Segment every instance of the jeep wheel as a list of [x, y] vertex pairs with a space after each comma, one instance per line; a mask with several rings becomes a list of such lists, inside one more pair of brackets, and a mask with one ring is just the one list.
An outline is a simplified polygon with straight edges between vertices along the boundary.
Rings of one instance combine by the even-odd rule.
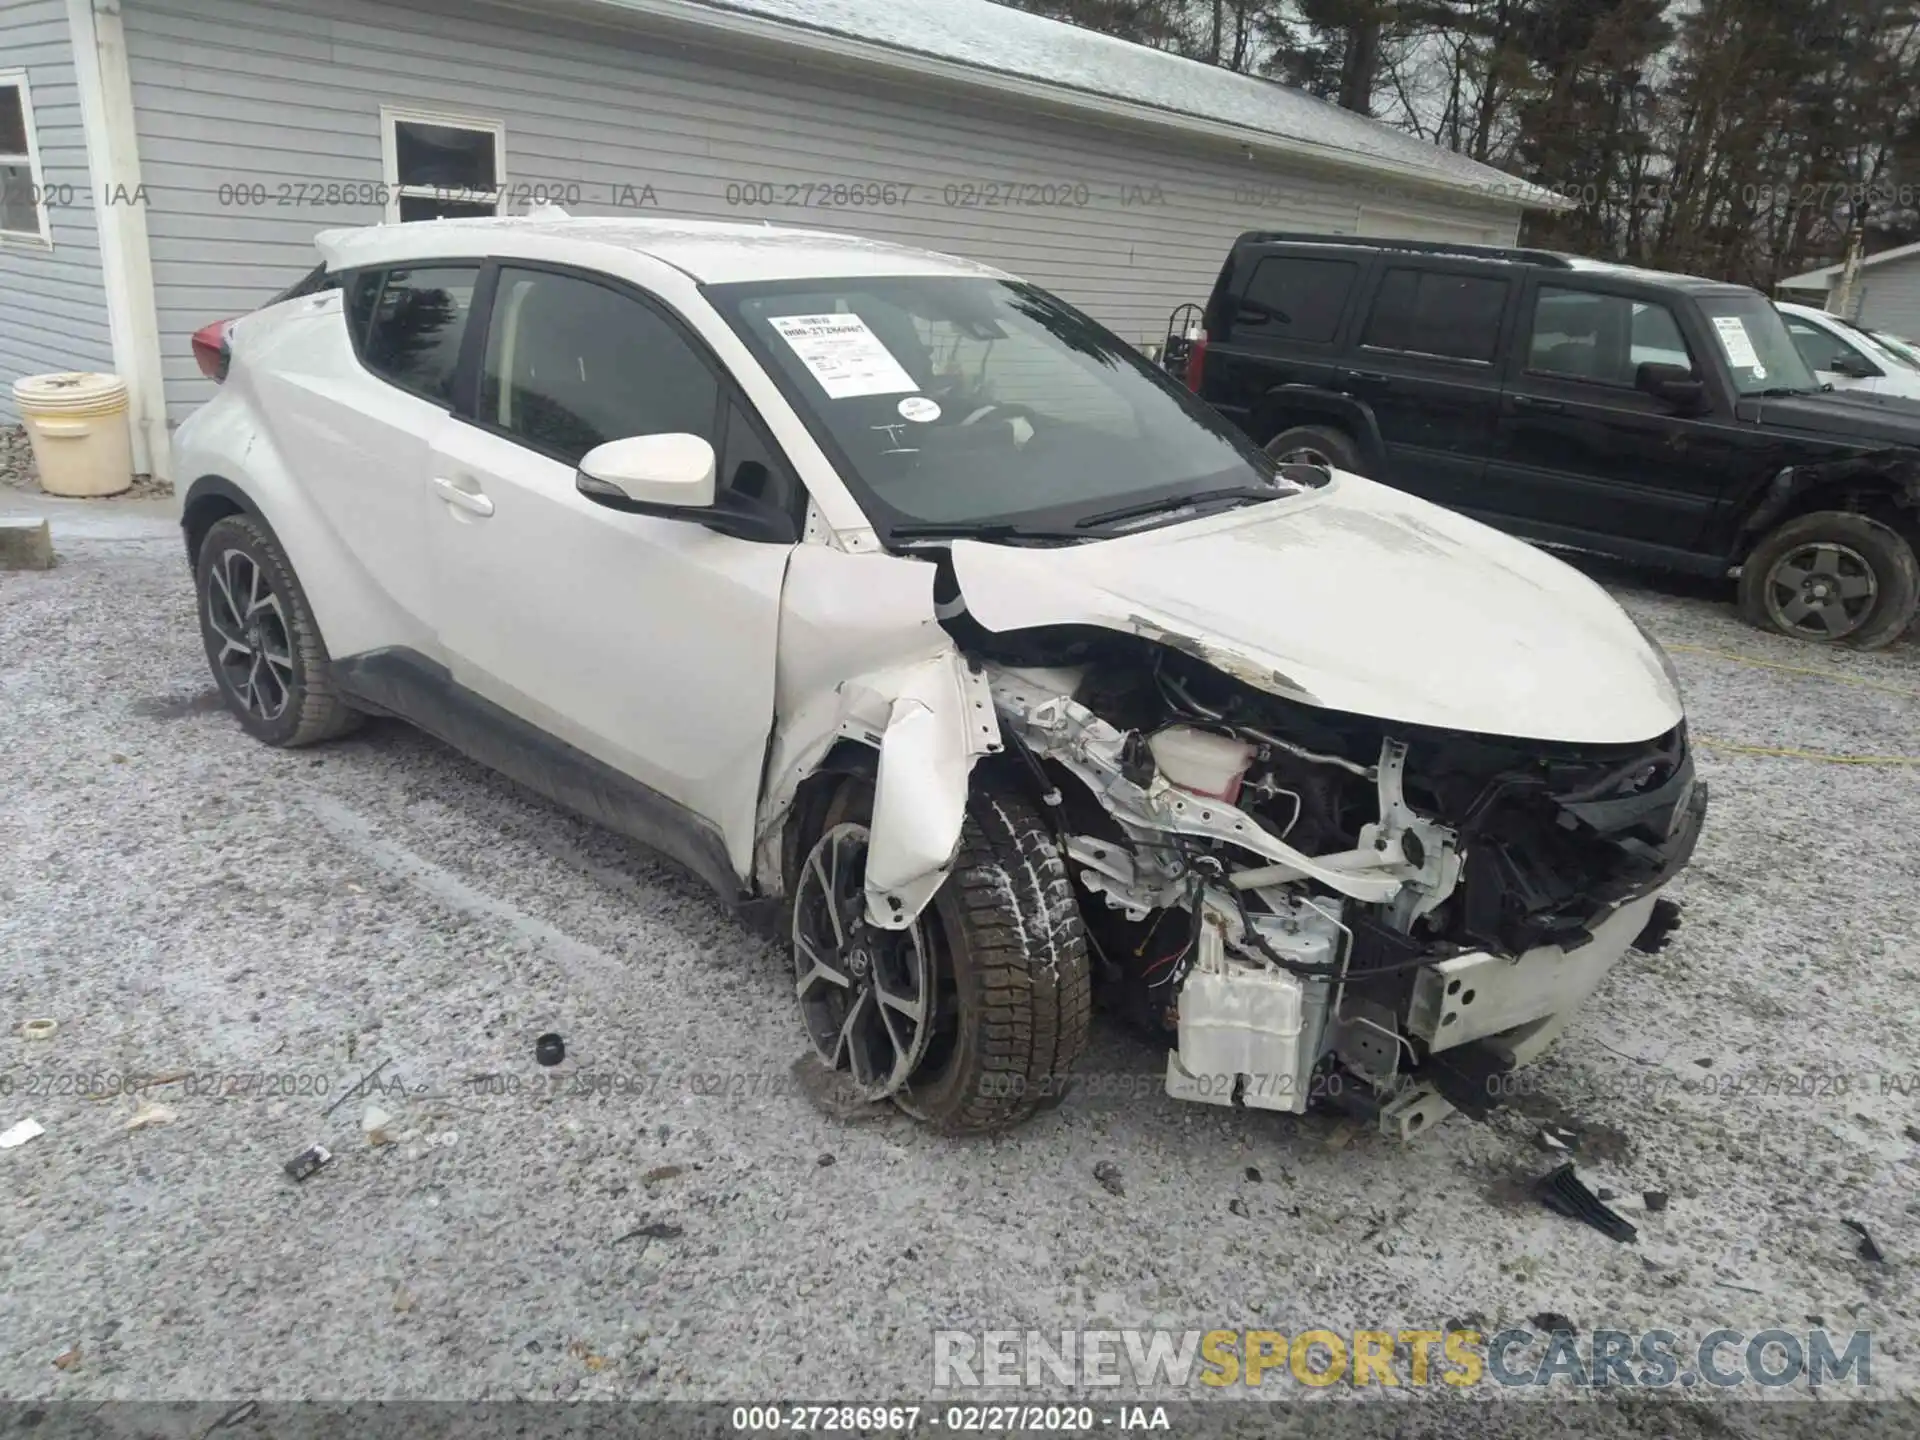
[[1357, 447], [1350, 438], [1338, 430], [1317, 426], [1302, 426], [1286, 430], [1269, 441], [1266, 447], [1267, 453], [1280, 464], [1308, 464], [1324, 469], [1338, 469], [1364, 475]]
[[868, 1099], [892, 1098], [902, 1109], [945, 1133], [975, 1133], [1012, 1127], [1058, 1097], [1087, 1040], [1092, 1002], [1086, 936], [1063, 858], [1043, 822], [1020, 795], [976, 776], [954, 872], [915, 925], [904, 931], [880, 930], [865, 921], [864, 877], [872, 789], [865, 780], [851, 780], [838, 791], [793, 887], [792, 938], [798, 1000], [808, 1036], [827, 1065], [846, 1070]]
[[195, 564], [198, 610], [207, 656], [224, 700], [245, 729], [257, 739], [278, 747], [303, 746], [348, 732], [363, 718], [337, 697], [326, 679], [327, 653], [303, 591], [279, 545], [261, 524], [246, 516], [233, 515], [216, 522], [203, 538]]
[[1920, 571], [1913, 550], [1897, 532], [1873, 519], [1847, 512], [1822, 511], [1789, 520], [1762, 539], [1743, 564], [1738, 596], [1743, 617], [1753, 625], [1819, 644], [1844, 641], [1860, 649], [1876, 649], [1896, 639], [1913, 620], [1920, 597]]

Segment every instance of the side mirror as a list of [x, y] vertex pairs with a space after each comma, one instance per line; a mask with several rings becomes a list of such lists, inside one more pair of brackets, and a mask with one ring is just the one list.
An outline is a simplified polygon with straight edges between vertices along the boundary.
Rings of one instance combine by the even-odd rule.
[[1635, 374], [1635, 389], [1685, 410], [1697, 409], [1705, 399], [1705, 383], [1694, 376], [1687, 367], [1659, 362], [1644, 362], [1637, 367]]
[[795, 544], [799, 538], [793, 517], [783, 510], [730, 489], [716, 493], [717, 456], [711, 442], [690, 433], [670, 433], [623, 438], [597, 446], [580, 460], [575, 488], [586, 498], [613, 510], [672, 520], [688, 520], [725, 535], [756, 542]]
[[652, 513], [660, 509], [706, 509], [714, 504], [717, 458], [713, 445], [705, 439], [689, 433], [668, 433], [632, 437], [603, 443], [587, 453], [580, 463], [575, 486], [584, 496], [615, 509], [637, 509], [637, 513]]
[[1839, 354], [1832, 358], [1828, 367], [1831, 372], [1847, 378], [1860, 379], [1876, 378], [1881, 372], [1878, 367], [1858, 356], [1847, 354]]

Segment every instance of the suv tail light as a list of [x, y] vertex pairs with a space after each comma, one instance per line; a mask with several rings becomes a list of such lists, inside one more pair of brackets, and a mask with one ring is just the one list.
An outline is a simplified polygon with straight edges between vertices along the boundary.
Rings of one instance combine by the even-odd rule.
[[1198, 395], [1201, 389], [1208, 338], [1203, 329], [1190, 338], [1183, 377], [1183, 382], [1189, 390]]
[[229, 338], [232, 320], [221, 320], [205, 326], [193, 334], [191, 341], [193, 353], [201, 373], [215, 382], [223, 382], [227, 375], [231, 356]]

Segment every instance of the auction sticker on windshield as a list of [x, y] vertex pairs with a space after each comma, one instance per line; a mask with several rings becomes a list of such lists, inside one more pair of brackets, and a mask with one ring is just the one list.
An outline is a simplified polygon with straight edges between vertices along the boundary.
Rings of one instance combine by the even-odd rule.
[[852, 314], [819, 314], [770, 317], [768, 323], [780, 334], [831, 399], [918, 391], [920, 387], [860, 317]]
[[1753, 370], [1758, 378], [1765, 378], [1765, 371], [1741, 318], [1737, 316], [1714, 316], [1712, 321], [1721, 343], [1733, 368]]

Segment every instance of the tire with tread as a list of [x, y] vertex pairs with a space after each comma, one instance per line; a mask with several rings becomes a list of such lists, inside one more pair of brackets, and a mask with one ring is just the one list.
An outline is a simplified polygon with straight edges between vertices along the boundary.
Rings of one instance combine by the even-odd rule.
[[[943, 1134], [974, 1134], [1007, 1129], [1060, 1101], [1088, 1040], [1092, 1006], [1088, 940], [1063, 854], [1033, 804], [1011, 786], [976, 771], [954, 869], [922, 917], [941, 956], [940, 1005], [953, 1007], [955, 1023], [946, 1043], [937, 1042], [896, 1103]], [[871, 792], [865, 781], [846, 786], [830, 810], [827, 823], [869, 816]]]
[[1359, 449], [1355, 442], [1342, 431], [1328, 426], [1309, 425], [1290, 428], [1275, 436], [1266, 446], [1267, 453], [1276, 458], [1295, 449], [1311, 449], [1325, 456], [1339, 469], [1364, 475]]
[[1860, 626], [1838, 642], [1857, 649], [1874, 650], [1894, 642], [1912, 623], [1920, 604], [1920, 565], [1909, 542], [1889, 526], [1867, 516], [1845, 511], [1818, 511], [1786, 521], [1763, 537], [1743, 562], [1737, 597], [1742, 618], [1756, 628], [1819, 644], [1819, 638], [1780, 629], [1769, 614], [1765, 596], [1767, 576], [1781, 558], [1797, 548], [1825, 541], [1841, 544], [1863, 557], [1873, 570], [1879, 593], [1872, 611]]
[[[209, 663], [224, 700], [244, 728], [263, 743], [282, 748], [301, 747], [341, 736], [358, 727], [365, 717], [340, 698], [330, 682], [328, 653], [299, 578], [274, 536], [261, 522], [244, 513], [222, 517], [206, 531], [195, 559], [196, 606]], [[244, 707], [218, 664], [220, 644], [208, 616], [209, 569], [228, 550], [240, 550], [254, 563], [280, 602], [286, 623], [294, 678], [284, 710], [270, 721]]]

